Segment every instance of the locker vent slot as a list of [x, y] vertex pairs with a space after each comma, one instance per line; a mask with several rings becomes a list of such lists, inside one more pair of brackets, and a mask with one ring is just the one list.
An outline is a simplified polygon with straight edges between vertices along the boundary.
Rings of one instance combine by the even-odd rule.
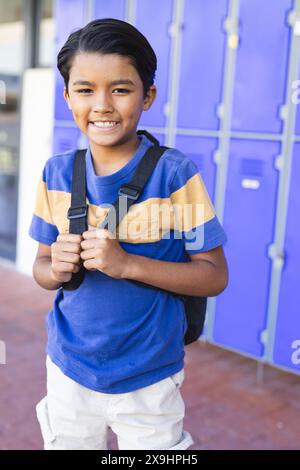
[[240, 173], [243, 175], [251, 176], [256, 177], [262, 177], [263, 175], [263, 169], [264, 161], [256, 159], [253, 159], [245, 158], [241, 160]]

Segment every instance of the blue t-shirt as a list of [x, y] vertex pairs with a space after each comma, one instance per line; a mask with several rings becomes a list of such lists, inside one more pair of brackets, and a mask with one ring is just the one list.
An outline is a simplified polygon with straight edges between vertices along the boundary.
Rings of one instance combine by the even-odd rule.
[[[125, 393], [153, 384], [184, 368], [184, 336], [187, 326], [183, 302], [175, 296], [164, 291], [137, 285], [127, 279], [115, 279], [99, 271], [87, 271], [84, 280], [77, 290], [69, 291], [59, 288], [47, 318], [48, 342], [47, 351], [53, 362], [68, 376], [80, 384], [93, 390], [105, 393]], [[224, 243], [226, 239], [195, 163], [177, 149], [169, 149], [163, 154], [140, 197], [121, 222], [117, 230], [117, 238], [124, 251], [165, 261], [184, 262], [190, 261], [189, 254], [210, 250]], [[46, 163], [37, 188], [36, 203], [29, 233], [34, 240], [50, 246], [60, 233], [68, 233], [69, 225], [67, 213], [71, 200], [71, 188], [72, 172], [75, 150], [51, 157]], [[96, 176], [90, 148], [86, 155], [87, 199], [89, 205], [88, 224], [95, 227], [100, 225], [108, 210], [107, 204], [113, 204], [117, 197], [120, 186], [130, 181], [141, 158], [152, 143], [144, 136], [139, 136], [140, 144], [132, 158], [121, 169], [107, 176]]]

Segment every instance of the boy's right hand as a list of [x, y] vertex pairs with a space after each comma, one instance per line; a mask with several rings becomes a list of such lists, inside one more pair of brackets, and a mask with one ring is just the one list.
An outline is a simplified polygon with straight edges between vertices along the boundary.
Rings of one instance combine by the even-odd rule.
[[77, 273], [80, 269], [82, 262], [80, 257], [82, 236], [75, 234], [66, 233], [64, 234], [59, 234], [56, 241], [51, 246], [51, 265], [50, 274], [53, 279], [62, 283], [70, 281], [73, 273]]

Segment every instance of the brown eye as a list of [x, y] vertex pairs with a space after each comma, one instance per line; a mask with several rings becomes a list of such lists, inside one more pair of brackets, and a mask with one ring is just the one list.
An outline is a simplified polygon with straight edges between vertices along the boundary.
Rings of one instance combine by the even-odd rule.
[[86, 89], [82, 89], [75, 91], [78, 93], [86, 94], [92, 92], [92, 90], [87, 88]]
[[121, 94], [128, 93], [126, 92], [130, 92], [130, 90], [121, 88], [117, 89], [114, 89], [113, 92], [116, 91], [121, 92]]

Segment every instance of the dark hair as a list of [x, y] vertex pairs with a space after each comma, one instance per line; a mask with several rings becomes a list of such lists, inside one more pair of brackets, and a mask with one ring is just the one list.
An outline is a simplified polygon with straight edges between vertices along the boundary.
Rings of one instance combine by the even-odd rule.
[[95, 52], [103, 54], [111, 54], [113, 53], [128, 57], [133, 65], [136, 69], [143, 83], [144, 94], [144, 98], [149, 88], [154, 82], [157, 60], [155, 53], [148, 41], [135, 27], [125, 21], [109, 18], [93, 20], [82, 28], [70, 34], [66, 42], [59, 52], [57, 58], [57, 67], [64, 80], [66, 89], [68, 90], [69, 75], [73, 60], [76, 54], [82, 52]]

